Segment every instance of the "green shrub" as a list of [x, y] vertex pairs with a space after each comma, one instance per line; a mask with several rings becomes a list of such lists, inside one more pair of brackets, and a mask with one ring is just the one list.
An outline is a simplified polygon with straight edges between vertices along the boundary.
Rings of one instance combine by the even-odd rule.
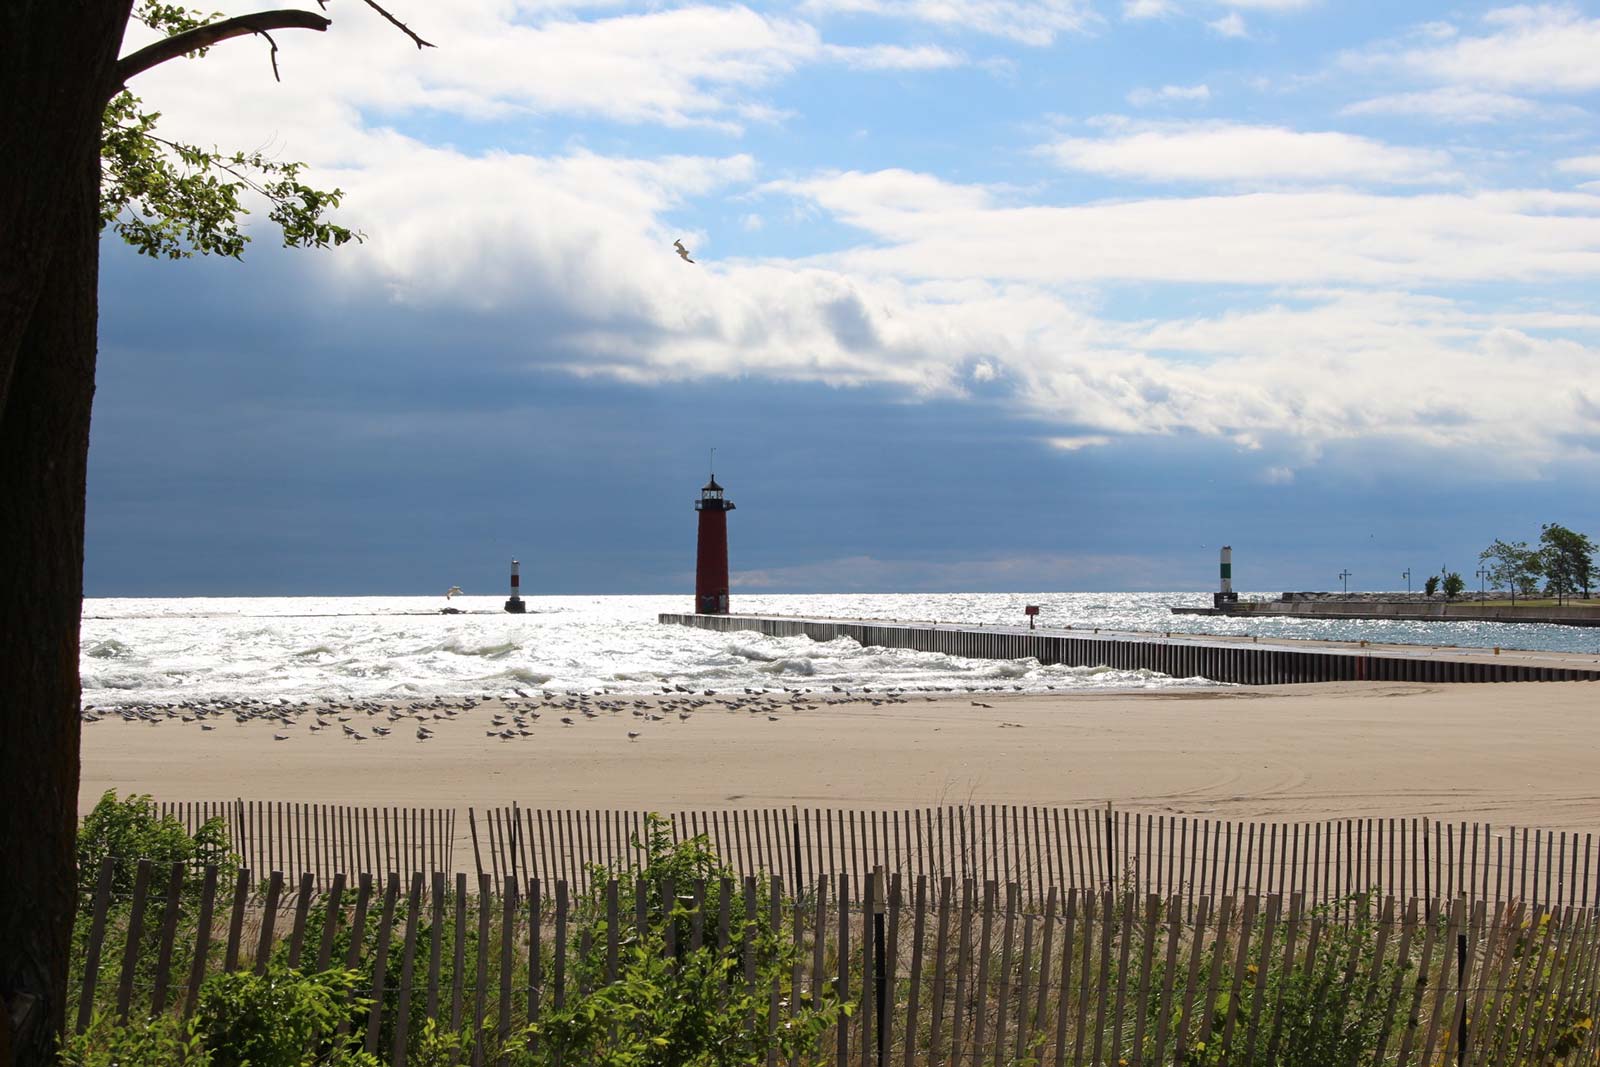
[[[754, 913], [746, 912], [746, 890], [703, 837], [673, 843], [666, 821], [652, 816], [644, 838], [633, 843], [645, 855], [642, 870], [595, 871], [592, 888], [570, 902], [565, 963], [566, 997], [560, 1009], [554, 1002], [554, 947], [546, 943], [537, 984], [546, 992], [536, 1023], [512, 1022], [503, 1041], [494, 1022], [482, 1033], [447, 1028], [425, 1018], [425, 999], [417, 989], [411, 997], [407, 1061], [416, 1067], [453, 1067], [469, 1060], [475, 1045], [484, 1061], [507, 1067], [577, 1067], [728, 1067], [766, 1062], [769, 1051], [785, 1062], [810, 1063], [825, 1032], [851, 1012], [827, 991], [815, 1003], [807, 993], [791, 1012], [787, 992], [797, 956], [793, 941], [773, 919], [770, 882], [757, 882]], [[306, 975], [287, 966], [287, 944], [277, 944], [264, 974], [226, 973], [211, 977], [201, 988], [194, 1022], [184, 1027], [171, 1014], [122, 1028], [98, 1018], [87, 1034], [68, 1043], [62, 1063], [72, 1067], [376, 1067], [380, 1061], [361, 1051], [377, 976], [379, 908], [371, 908], [362, 927], [342, 922], [331, 943], [335, 959], [345, 959], [353, 938], [362, 942], [358, 968]], [[386, 1062], [394, 1044], [405, 924], [397, 914], [389, 933], [379, 1051]], [[434, 926], [425, 913], [416, 922], [415, 960], [429, 959], [434, 937], [440, 938], [440, 988], [450, 990], [455, 979], [453, 921]], [[463, 961], [470, 1005], [480, 946], [476, 930], [468, 926]], [[618, 881], [615, 971], [607, 960], [610, 877]], [[320, 944], [326, 911], [316, 907], [309, 912], [302, 951], [313, 954]], [[132, 818], [113, 797], [102, 827], [141, 822], [137, 797]], [[524, 952], [509, 980], [517, 991], [529, 988]], [[482, 949], [492, 953], [489, 974], [498, 973], [497, 934]], [[645, 924], [639, 925], [635, 892], [643, 888]], [[722, 908], [728, 910], [727, 943], [720, 946]], [[697, 924], [703, 944], [692, 947]], [[158, 839], [176, 842], [161, 828]]]
[[336, 1033], [337, 1024], [347, 1011], [363, 1009], [366, 1003], [351, 996], [359, 977], [355, 972], [336, 969], [308, 975], [274, 965], [260, 976], [246, 971], [213, 975], [202, 988], [195, 1016], [186, 1021], [171, 1013], [122, 1024], [110, 1012], [98, 1015], [84, 1033], [66, 1039], [59, 1055], [63, 1067], [360, 1067], [379, 1067], [379, 1060], [362, 1052], [356, 1039]]
[[339, 1022], [348, 1013], [359, 974], [338, 968], [311, 975], [273, 966], [260, 975], [247, 972], [224, 973], [211, 977], [201, 989], [198, 1012], [198, 1033], [209, 1056], [208, 1067], [298, 1067], [309, 1060], [315, 1051], [317, 1062], [362, 1063], [367, 1058], [350, 1044], [350, 1039], [334, 1035]]
[[162, 816], [149, 795], [131, 794], [121, 800], [114, 789], [106, 792], [79, 828], [76, 849], [80, 898], [87, 903], [92, 898], [102, 861], [109, 856], [114, 861], [112, 888], [114, 900], [124, 900], [131, 895], [140, 859], [149, 859], [154, 867], [164, 868], [178, 862], [193, 870], [213, 863], [220, 868], [219, 878], [225, 885], [234, 868], [229, 836], [223, 819], [211, 818], [190, 835], [181, 822], [171, 816]]
[[[1377, 933], [1371, 895], [1359, 893], [1313, 910], [1308, 920], [1320, 912], [1326, 917], [1313, 966], [1305, 967], [1303, 954], [1286, 966], [1281, 949], [1272, 953], [1258, 1014], [1256, 987], [1262, 920], [1256, 920], [1246, 973], [1236, 1002], [1226, 981], [1210, 1006], [1212, 1039], [1187, 1048], [1181, 1067], [1314, 1067], [1371, 1062], [1376, 1048], [1386, 1031], [1392, 1038], [1405, 1023], [1407, 1013], [1389, 1002], [1392, 990], [1406, 988], [1401, 979], [1416, 966], [1410, 959], [1400, 963], [1391, 954], [1374, 969]], [[1224, 1048], [1223, 1036], [1230, 1014], [1233, 1022], [1231, 1047]], [[1251, 1042], [1249, 1024], [1254, 1016], [1260, 1025]], [[1232, 961], [1224, 957], [1224, 975], [1232, 975]], [[1353, 915], [1348, 923], [1336, 916], [1345, 909]]]
[[[797, 955], [793, 942], [771, 923], [771, 884], [757, 881], [755, 919], [748, 919], [743, 889], [704, 836], [673, 843], [667, 821], [651, 815], [643, 839], [632, 842], [644, 855], [642, 868], [594, 869], [590, 890], [572, 902], [566, 975], [570, 988], [565, 1005], [557, 1010], [548, 994], [554, 982], [554, 960], [547, 952], [540, 980], [547, 994], [536, 1022], [512, 1031], [504, 1041], [489, 1031], [478, 1036], [484, 1060], [511, 1067], [553, 1067], [557, 1064], [603, 1067], [733, 1067], [768, 1062], [769, 1053], [788, 1063], [812, 1063], [823, 1034], [852, 1011], [827, 992], [815, 1003], [807, 993], [791, 1012], [787, 991]], [[465, 1060], [475, 1041], [471, 1029], [452, 1032], [424, 1022], [413, 1030], [411, 1062], [421, 1067], [442, 1067]], [[608, 879], [617, 879], [618, 952], [614, 979], [607, 981]], [[701, 945], [693, 947], [695, 891], [700, 885]], [[725, 891], [729, 922], [727, 947], [720, 947], [720, 917]], [[639, 927], [636, 906], [641, 886], [645, 896], [644, 925]]]
[[209, 1057], [201, 1045], [197, 1018], [186, 1024], [176, 1016], [166, 1015], [128, 1025], [119, 1024], [111, 1014], [97, 1016], [91, 1026], [82, 1033], [68, 1036], [59, 1052], [62, 1067], [210, 1067]]
[[[149, 796], [132, 794], [121, 800], [112, 789], [106, 792], [80, 827], [76, 845], [79, 901], [73, 932], [73, 971], [68, 988], [76, 995], [82, 976], [76, 969], [85, 959], [94, 910], [93, 901], [103, 860], [112, 860], [111, 893], [104, 919], [103, 946], [123, 945], [131, 920], [131, 899], [140, 860], [150, 860], [152, 868], [142, 915], [141, 947], [136, 956], [136, 981], [142, 990], [153, 982], [162, 930], [166, 922], [167, 894], [171, 868], [176, 863], [184, 872], [175, 924], [173, 974], [185, 973], [198, 919], [199, 872], [207, 863], [218, 866], [218, 883], [224, 892], [237, 871], [223, 819], [211, 819], [190, 836], [178, 820], [161, 814]], [[97, 986], [96, 1007], [104, 1008], [115, 991], [114, 983], [102, 982]]]
[[[403, 971], [406, 894], [402, 889], [391, 926], [383, 973], [383, 1002], [377, 1047], [386, 1051], [392, 1049], [400, 1006]], [[452, 922], [454, 891], [447, 888], [442, 911], [446, 920], [436, 927], [428, 916], [429, 906], [423, 903], [417, 926], [414, 960], [427, 962], [431, 957], [433, 939], [440, 938], [440, 987], [449, 991], [454, 981], [455, 926]], [[379, 936], [384, 887], [377, 886], [359, 934], [360, 950], [354, 968], [357, 990], [366, 991], [377, 989]], [[352, 940], [358, 937], [350, 910], [351, 896], [347, 893], [337, 928], [330, 944], [330, 960], [334, 963], [348, 959]], [[309, 963], [320, 949], [327, 923], [326, 906], [310, 908], [303, 937], [302, 961]], [[410, 1050], [416, 1053], [427, 1021], [425, 996], [415, 989], [409, 1001], [408, 1022]], [[465, 984], [472, 985], [475, 976], [479, 936], [474, 922], [464, 931], [464, 960]], [[346, 1009], [352, 1030], [363, 1033], [368, 1023], [367, 1004]], [[288, 970], [289, 940], [279, 940], [272, 948], [272, 966]], [[520, 967], [512, 980], [526, 983], [526, 967]], [[498, 957], [491, 956], [491, 974], [497, 973]], [[488, 952], [498, 952], [492, 937]], [[474, 900], [468, 906], [475, 910], [478, 902]]]

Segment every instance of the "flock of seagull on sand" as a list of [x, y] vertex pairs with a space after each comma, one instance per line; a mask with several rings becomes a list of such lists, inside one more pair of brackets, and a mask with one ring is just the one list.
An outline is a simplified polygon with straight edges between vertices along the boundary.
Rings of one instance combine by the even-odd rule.
[[[274, 741], [290, 741], [294, 735], [288, 731], [311, 719], [306, 729], [312, 733], [338, 728], [349, 741], [362, 742], [393, 737], [396, 730], [412, 731], [420, 744], [434, 737], [433, 723], [453, 720], [482, 706], [491, 714], [484, 735], [506, 741], [533, 736], [533, 727], [547, 713], [563, 728], [577, 727], [584, 721], [629, 712], [639, 723], [688, 721], [704, 709], [719, 708], [730, 714], [764, 715], [769, 722], [781, 722], [786, 713], [816, 711], [825, 706], [868, 704], [874, 707], [912, 703], [904, 689], [848, 689], [835, 685], [824, 691], [810, 688], [744, 689], [739, 693], [665, 685], [650, 699], [624, 694], [512, 689], [510, 695], [448, 698], [392, 703], [369, 700], [303, 700], [247, 698], [208, 701], [154, 702], [111, 707], [84, 705], [80, 716], [85, 723], [114, 718], [157, 725], [171, 721], [196, 725], [208, 732], [230, 717], [240, 726], [259, 721], [274, 724]], [[966, 687], [967, 693], [1021, 690], [1021, 686]], [[627, 730], [628, 741], [640, 740], [644, 730]], [[973, 699], [972, 706], [987, 709], [994, 706]], [[939, 699], [927, 693], [918, 693], [926, 702]]]

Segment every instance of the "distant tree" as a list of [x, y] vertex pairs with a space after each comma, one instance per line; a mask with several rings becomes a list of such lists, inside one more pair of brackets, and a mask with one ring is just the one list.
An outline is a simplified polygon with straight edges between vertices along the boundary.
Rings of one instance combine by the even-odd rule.
[[1460, 596], [1466, 586], [1464, 580], [1458, 572], [1450, 571], [1443, 576], [1442, 587], [1448, 600], [1453, 600]]
[[1432, 575], [1427, 578], [1425, 582], [1425, 596], [1432, 597], [1437, 593], [1440, 582], [1440, 577], [1436, 575]]
[[1589, 537], [1556, 524], [1545, 524], [1541, 529], [1539, 554], [1543, 572], [1547, 578], [1549, 591], [1560, 599], [1581, 589], [1585, 599], [1589, 599], [1594, 575], [1594, 557], [1597, 547]]
[[1540, 553], [1529, 548], [1526, 542], [1507, 542], [1497, 539], [1479, 555], [1480, 561], [1488, 564], [1489, 578], [1496, 588], [1509, 589], [1514, 606], [1518, 591], [1526, 595], [1536, 592], [1542, 570]]

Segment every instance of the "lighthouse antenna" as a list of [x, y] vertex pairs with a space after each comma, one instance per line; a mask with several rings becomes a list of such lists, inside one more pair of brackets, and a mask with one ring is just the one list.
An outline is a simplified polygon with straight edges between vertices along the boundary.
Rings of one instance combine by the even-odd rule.
[[714, 482], [715, 453], [716, 448], [712, 447], [710, 450], [710, 470], [711, 478]]

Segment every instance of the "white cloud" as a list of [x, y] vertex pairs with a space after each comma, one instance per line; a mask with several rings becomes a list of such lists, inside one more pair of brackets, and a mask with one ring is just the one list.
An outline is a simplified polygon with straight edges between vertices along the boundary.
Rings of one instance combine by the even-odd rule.
[[1340, 113], [1344, 115], [1409, 115], [1457, 124], [1471, 124], [1497, 122], [1536, 115], [1549, 110], [1529, 99], [1511, 94], [1478, 90], [1463, 86], [1446, 86], [1431, 90], [1383, 95], [1345, 106]]
[[1089, 0], [805, 0], [800, 9], [810, 13], [869, 15], [931, 24], [953, 31], [972, 31], [1007, 38], [1039, 47], [1050, 44], [1061, 34], [1083, 32], [1096, 24], [1098, 18]]
[[1177, 14], [1179, 10], [1173, 0], [1124, 0], [1122, 11], [1123, 19], [1138, 20], [1156, 18], [1165, 18]]
[[[217, 48], [203, 63], [169, 63], [137, 79], [134, 91], [163, 104], [164, 129], [175, 123], [206, 131], [207, 144], [223, 129], [274, 139], [290, 113], [299, 129], [321, 125], [332, 150], [360, 123], [359, 108], [384, 116], [429, 110], [480, 119], [557, 113], [673, 127], [710, 126], [736, 132], [750, 122], [772, 122], [783, 117], [759, 96], [765, 89], [805, 68], [834, 63], [865, 70], [932, 70], [965, 63], [960, 53], [932, 45], [873, 44], [846, 46], [827, 43], [813, 25], [799, 19], [757, 12], [740, 4], [719, 7], [700, 4], [576, 19], [557, 10], [532, 23], [518, 20], [494, 0], [466, 0], [451, 7], [443, 26], [421, 26], [440, 48], [419, 52], [368, 11], [353, 7], [325, 34], [279, 34], [284, 83], [272, 84], [259, 51], [243, 41]], [[242, 91], [217, 91], [230, 82]]]
[[928, 213], [965, 212], [985, 209], [993, 203], [991, 193], [985, 187], [946, 182], [933, 175], [900, 169], [886, 169], [877, 171], [836, 173], [805, 181], [777, 181], [765, 186], [767, 190], [821, 200], [825, 206], [833, 207], [832, 194], [836, 191], [844, 195], [851, 213], [857, 210], [874, 213], [916, 215]]
[[1319, 0], [1223, 0], [1221, 1], [1231, 7], [1270, 12], [1275, 13], [1282, 13], [1307, 9], [1316, 5]]
[[1088, 435], [1077, 435], [1057, 436], [1046, 438], [1046, 443], [1058, 450], [1071, 452], [1087, 449], [1107, 446], [1112, 442], [1112, 438], [1105, 435], [1092, 434]]
[[1485, 90], [1543, 93], [1583, 93], [1600, 87], [1600, 18], [1586, 16], [1578, 7], [1564, 4], [1510, 6], [1494, 10], [1483, 17], [1485, 32], [1474, 35], [1459, 33], [1452, 27], [1435, 27], [1422, 44], [1389, 44], [1345, 55], [1345, 63], [1358, 69], [1393, 68], [1425, 80], [1457, 84]]
[[[345, 220], [369, 233], [368, 243], [306, 261], [304, 299], [337, 314], [376, 315], [395, 305], [432, 311], [478, 331], [484, 344], [459, 358], [499, 358], [640, 382], [745, 375], [958, 396], [971, 389], [1062, 432], [1054, 448], [1098, 448], [1128, 434], [1199, 434], [1262, 449], [1262, 467], [1274, 466], [1285, 440], [1308, 452], [1325, 441], [1395, 438], [1539, 460], [1573, 454], [1600, 437], [1600, 406], [1550, 388], [1551, 381], [1587, 381], [1600, 355], [1600, 320], [1585, 308], [1515, 308], [1516, 285], [1589, 284], [1600, 274], [1600, 192], [1520, 190], [1392, 195], [1292, 187], [1309, 182], [1418, 182], [1448, 166], [1448, 157], [1344, 135], [1222, 124], [1121, 129], [1055, 146], [1074, 165], [1113, 175], [1288, 186], [1272, 191], [1067, 205], [1019, 202], [1019, 194], [903, 170], [825, 174], [755, 187], [794, 199], [807, 215], [860, 230], [860, 242], [807, 260], [718, 258], [714, 238], [682, 223], [705, 197], [737, 202], [762, 176], [750, 155], [623, 158], [573, 151], [554, 157], [433, 147], [363, 124], [362, 109], [517, 115], [551, 109], [670, 124], [754, 122], [765, 106], [757, 91], [802, 65], [927, 54], [887, 50], [841, 53], [806, 24], [735, 9], [679, 8], [598, 20], [508, 28], [486, 0], [452, 18], [449, 63], [405, 47], [379, 21], [340, 16], [356, 39], [308, 35], [283, 48], [284, 85], [265, 84], [260, 51], [221, 49], [203, 64], [172, 64], [139, 85], [176, 135], [278, 146], [322, 166], [315, 178], [347, 189]], [[1119, 321], [1097, 311], [1128, 282], [1193, 286], [1216, 303], [1207, 311]], [[1507, 305], [1485, 310], [1418, 291], [1482, 282]], [[702, 254], [690, 269], [670, 251], [677, 235]]]
[[1246, 285], [1424, 285], [1455, 282], [1586, 278], [1600, 273], [1600, 198], [1583, 192], [1508, 191], [1397, 196], [1325, 190], [1127, 200], [1069, 206], [1006, 204], [992, 191], [901, 172], [882, 174], [845, 173], [769, 186], [801, 197], [869, 235], [871, 242], [817, 261], [873, 274], [945, 280], [982, 278], [994, 283], [1065, 285], [1123, 280]]
[[1047, 153], [1066, 168], [1115, 177], [1150, 181], [1334, 183], [1356, 181], [1407, 183], [1448, 181], [1450, 159], [1444, 152], [1391, 146], [1367, 138], [1336, 132], [1301, 132], [1280, 127], [1209, 123], [1153, 127], [1101, 138], [1066, 138], [1047, 147]]
[[875, 70], [928, 70], [948, 68], [965, 64], [965, 59], [961, 55], [939, 47], [929, 46], [908, 47], [893, 45], [869, 46], [827, 46], [824, 54], [853, 68]]
[[1563, 159], [1557, 163], [1558, 170], [1569, 173], [1600, 176], [1600, 154]]
[[1291, 467], [1279, 465], [1266, 468], [1261, 474], [1261, 479], [1265, 484], [1277, 486], [1293, 484], [1295, 480], [1295, 471]]
[[[1482, 310], [1442, 298], [1409, 295], [1399, 287], [1445, 270], [1480, 279], [1538, 276], [1541, 270], [1600, 274], [1600, 196], [1386, 197], [1341, 194], [1216, 198], [1094, 206], [1066, 212], [999, 206], [993, 193], [947, 186], [912, 174], [843, 176], [786, 187], [847, 222], [872, 226], [877, 244], [812, 262], [702, 260], [692, 271], [671, 256], [669, 216], [687, 197], [722, 194], [754, 177], [750, 159], [468, 158], [387, 138], [372, 170], [339, 176], [372, 240], [326, 261], [334, 282], [318, 291], [344, 302], [374, 298], [485, 315], [502, 342], [531, 362], [637, 382], [747, 375], [845, 385], [882, 384], [916, 395], [959, 395], [973, 382], [1030, 416], [1068, 431], [1045, 442], [1068, 451], [1102, 447], [1124, 435], [1201, 434], [1276, 456], [1287, 441], [1309, 450], [1329, 442], [1394, 438], [1529, 460], [1574, 454], [1573, 436], [1600, 439], [1600, 414], [1548, 389], [1549, 381], [1585, 381], [1600, 354], [1600, 317], [1585, 309]], [[1103, 285], [1131, 273], [1210, 282], [1240, 280], [1273, 288], [1198, 317], [1121, 321], [1097, 317], [1070, 287], [1075, 280]], [[1365, 273], [1368, 289], [1330, 288], [1326, 278]]]
[[1249, 30], [1243, 18], [1236, 11], [1207, 23], [1208, 27], [1220, 36], [1235, 39], [1245, 39], [1249, 37]]
[[1140, 87], [1129, 92], [1126, 97], [1130, 104], [1141, 107], [1168, 103], [1199, 102], [1209, 101], [1212, 93], [1206, 84], [1186, 85], [1165, 85], [1155, 89]]

